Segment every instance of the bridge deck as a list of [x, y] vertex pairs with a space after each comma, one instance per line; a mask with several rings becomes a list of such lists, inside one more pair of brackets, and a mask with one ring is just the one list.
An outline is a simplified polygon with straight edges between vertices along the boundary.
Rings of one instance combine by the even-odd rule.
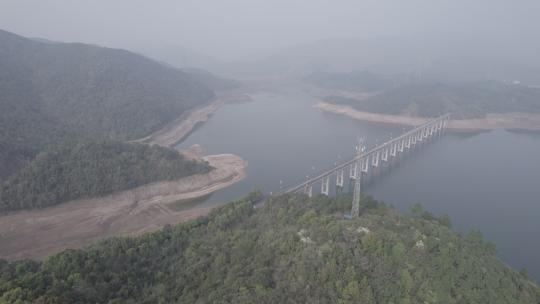
[[328, 176], [339, 170], [341, 170], [351, 165], [359, 160], [366, 158], [375, 153], [382, 150], [387, 147], [402, 140], [406, 139], [411, 136], [423, 129], [431, 125], [433, 125], [441, 121], [449, 118], [451, 114], [449, 113], [431, 120], [409, 131], [404, 133], [397, 137], [383, 143], [359, 155], [348, 161], [346, 161], [333, 167], [332, 169], [326, 170], [318, 175], [303, 182], [297, 185], [280, 192], [281, 194], [286, 193], [291, 193], [299, 191], [303, 189], [308, 185], [312, 184], [319, 180]]

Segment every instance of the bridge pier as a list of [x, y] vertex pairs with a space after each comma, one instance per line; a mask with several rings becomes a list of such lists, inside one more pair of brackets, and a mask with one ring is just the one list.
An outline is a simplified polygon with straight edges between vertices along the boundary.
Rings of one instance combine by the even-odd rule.
[[399, 143], [395, 143], [391, 145], [391, 147], [390, 156], [395, 157], [397, 156], [398, 146]]
[[352, 179], [356, 179], [358, 174], [358, 166], [357, 162], [355, 162], [350, 165], [350, 178]]
[[[360, 172], [358, 176], [355, 180], [353, 191], [353, 198], [351, 212], [351, 217], [355, 217], [356, 218], [360, 216], [360, 203], [361, 191], [362, 173]], [[360, 152], [358, 152], [358, 157], [360, 157]], [[359, 162], [354, 162], [357, 163]]]
[[369, 156], [365, 156], [367, 157], [361, 159], [361, 171], [364, 173], [368, 173], [369, 171]]
[[336, 186], [339, 187], [343, 188], [344, 186], [344, 169], [339, 169], [341, 170], [336, 171]]
[[375, 153], [375, 157], [372, 157], [372, 166], [374, 167], [378, 167], [379, 163], [380, 150], [377, 150]]
[[388, 160], [389, 148], [387, 147], [383, 149], [381, 153], [381, 160], [385, 162], [389, 161]]
[[330, 176], [325, 176], [327, 177], [323, 177], [321, 181], [321, 194], [327, 195], [327, 196], [329, 195], [330, 181]]
[[313, 195], [313, 188], [312, 184], [306, 184], [304, 191], [304, 192], [310, 199]]

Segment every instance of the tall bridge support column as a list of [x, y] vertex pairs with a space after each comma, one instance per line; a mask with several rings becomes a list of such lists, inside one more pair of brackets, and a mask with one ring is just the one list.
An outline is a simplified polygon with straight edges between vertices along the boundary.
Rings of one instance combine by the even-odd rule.
[[355, 180], [353, 194], [353, 199], [352, 203], [351, 216], [356, 218], [360, 216], [360, 207], [361, 187], [361, 181], [362, 173], [360, 172], [358, 176]]
[[447, 126], [448, 120], [448, 118], [444, 118], [446, 119], [443, 119], [442, 123], [442, 127], [441, 132], [443, 135], [445, 132], [445, 130]]
[[396, 157], [398, 149], [399, 142], [395, 143], [394, 142], [391, 146], [390, 152], [390, 156], [395, 157]]
[[369, 171], [369, 156], [365, 157], [366, 158], [361, 159], [361, 172], [366, 173], [370, 172]]
[[344, 169], [339, 169], [341, 170], [336, 171], [336, 186], [342, 188], [344, 187]]
[[373, 153], [375, 154], [372, 157], [372, 166], [374, 167], [378, 167], [379, 163], [380, 150], [377, 151]]
[[389, 151], [389, 147], [385, 147], [382, 152], [381, 155], [381, 160], [385, 162], [389, 161], [388, 160]]
[[322, 178], [321, 183], [321, 193], [328, 196], [329, 195], [330, 181], [330, 176], [326, 176]]
[[304, 191], [304, 192], [307, 196], [311, 198], [313, 195], [313, 185], [311, 184], [306, 184]]
[[359, 163], [355, 162], [350, 165], [350, 178], [352, 179], [356, 179], [358, 175], [358, 164]]

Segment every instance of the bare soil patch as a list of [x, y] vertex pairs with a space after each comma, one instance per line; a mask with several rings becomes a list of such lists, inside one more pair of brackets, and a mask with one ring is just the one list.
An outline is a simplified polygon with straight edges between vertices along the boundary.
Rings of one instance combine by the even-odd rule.
[[158, 182], [102, 197], [77, 200], [45, 209], [17, 212], [0, 217], [0, 259], [42, 258], [68, 248], [81, 248], [106, 237], [136, 235], [158, 229], [164, 225], [187, 221], [208, 213], [212, 208], [196, 208], [180, 211], [174, 211], [169, 206], [172, 202], [203, 196], [230, 185], [244, 178], [247, 163], [237, 156], [229, 154], [223, 154], [204, 157], [215, 169], [207, 173], [190, 176], [176, 181]]
[[[101, 197], [76, 200], [45, 209], [14, 212], [6, 215], [0, 215], [0, 258], [12, 260], [26, 258], [42, 258], [69, 248], [79, 248], [87, 246], [103, 238], [118, 236], [136, 235], [156, 230], [167, 224], [175, 224], [196, 218], [209, 212], [212, 207], [202, 208], [197, 207], [179, 208], [178, 202], [189, 202], [231, 185], [245, 178], [247, 163], [238, 156], [230, 154], [203, 156], [203, 149], [197, 144], [182, 152], [185, 157], [199, 161], [207, 161], [214, 169], [207, 173], [190, 176], [174, 181], [158, 182]], [[133, 141], [143, 143], [172, 147], [191, 133], [197, 125], [206, 121], [220, 107], [226, 103], [251, 101], [249, 96], [237, 91], [223, 93], [212, 103], [190, 111], [166, 127], [145, 138]]]

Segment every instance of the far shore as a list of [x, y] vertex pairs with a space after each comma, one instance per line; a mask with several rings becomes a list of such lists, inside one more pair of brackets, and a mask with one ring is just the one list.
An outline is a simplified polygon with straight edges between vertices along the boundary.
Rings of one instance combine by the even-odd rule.
[[[518, 113], [494, 114], [487, 114], [485, 118], [456, 120], [450, 120], [448, 124], [448, 128], [455, 131], [466, 132], [471, 132], [484, 131], [498, 129], [519, 130], [540, 131], [540, 114]], [[327, 102], [320, 102], [313, 106], [320, 111], [342, 115], [355, 119], [368, 122], [393, 125], [412, 126], [417, 126], [426, 122], [431, 118], [416, 117], [400, 115], [381, 114], [357, 110], [350, 106], [346, 105], [339, 105]]]

